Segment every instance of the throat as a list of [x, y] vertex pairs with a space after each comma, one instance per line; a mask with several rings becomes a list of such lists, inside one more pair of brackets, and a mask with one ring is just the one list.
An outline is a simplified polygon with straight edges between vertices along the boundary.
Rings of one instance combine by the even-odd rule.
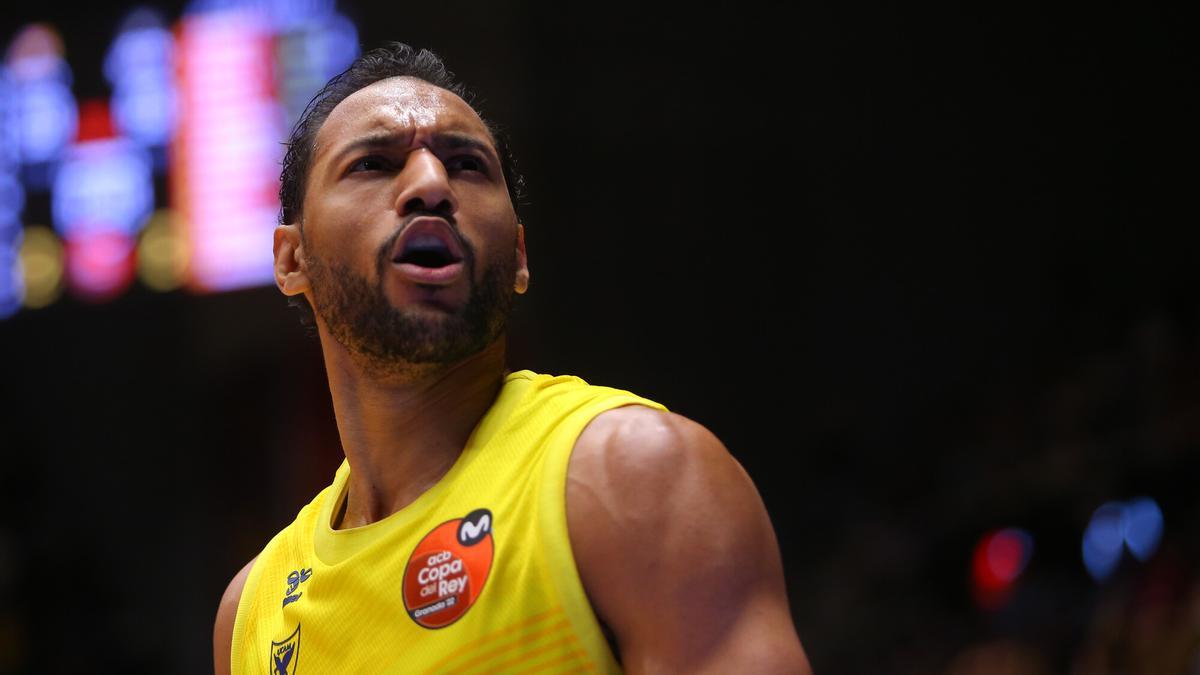
[[343, 523], [346, 511], [346, 505], [348, 501], [348, 495], [347, 491], [343, 491], [340, 496], [339, 501], [332, 516], [330, 525], [331, 529], [336, 530], [343, 529]]
[[344, 498], [336, 508], [338, 515], [332, 518], [334, 529], [350, 529], [369, 525], [384, 519], [410, 506], [427, 493], [436, 488], [453, 469], [466, 450], [465, 443], [452, 450], [431, 451], [419, 460], [369, 468], [355, 467], [353, 463]]

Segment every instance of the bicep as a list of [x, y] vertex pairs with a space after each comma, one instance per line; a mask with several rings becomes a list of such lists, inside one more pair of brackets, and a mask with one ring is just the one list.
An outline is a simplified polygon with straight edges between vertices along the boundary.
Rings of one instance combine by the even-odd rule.
[[214, 627], [213, 641], [214, 657], [214, 667], [216, 675], [225, 675], [231, 672], [231, 657], [232, 635], [238, 606], [246, 580], [256, 559], [255, 558], [245, 565], [233, 578], [227, 587], [220, 601]]
[[749, 476], [706, 428], [677, 415], [632, 408], [603, 414], [580, 436], [568, 473], [568, 523], [579, 572], [595, 609], [616, 636], [624, 667], [630, 672], [727, 672], [733, 666], [758, 672], [807, 672], [807, 663], [790, 618], [778, 548], [766, 510]]

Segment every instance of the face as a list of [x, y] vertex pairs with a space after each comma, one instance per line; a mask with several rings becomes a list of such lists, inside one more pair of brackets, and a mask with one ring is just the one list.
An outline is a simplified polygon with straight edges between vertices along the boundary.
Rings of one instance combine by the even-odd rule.
[[[283, 226], [276, 235], [276, 272], [284, 292], [305, 292], [325, 331], [369, 369], [387, 374], [457, 362], [492, 344], [502, 333], [515, 291], [523, 293], [528, 277], [522, 231], [514, 213], [492, 137], [471, 107], [454, 94], [414, 78], [395, 78], [375, 83], [347, 97], [331, 113], [318, 132], [299, 227]], [[287, 269], [289, 252], [296, 266]]]

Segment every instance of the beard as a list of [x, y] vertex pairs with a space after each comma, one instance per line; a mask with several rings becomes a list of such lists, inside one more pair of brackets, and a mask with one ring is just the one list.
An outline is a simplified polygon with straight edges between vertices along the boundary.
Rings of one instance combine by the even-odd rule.
[[516, 256], [490, 264], [477, 282], [474, 249], [463, 239], [464, 269], [471, 285], [466, 304], [447, 314], [393, 307], [384, 292], [383, 279], [397, 233], [382, 246], [376, 261], [375, 282], [340, 263], [330, 264], [310, 252], [308, 271], [317, 313], [334, 339], [351, 353], [365, 370], [379, 376], [411, 376], [440, 369], [480, 352], [495, 341], [503, 331], [513, 302], [513, 284], [516, 267]]

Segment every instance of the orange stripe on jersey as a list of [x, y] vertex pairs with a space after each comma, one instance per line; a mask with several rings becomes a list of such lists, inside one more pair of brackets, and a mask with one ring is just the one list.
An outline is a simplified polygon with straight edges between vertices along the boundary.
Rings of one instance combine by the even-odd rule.
[[528, 670], [518, 671], [523, 675], [530, 675], [534, 673], [543, 672], [551, 668], [564, 665], [571, 661], [577, 661], [584, 658], [583, 662], [572, 664], [573, 670], [564, 671], [560, 670], [554, 671], [559, 673], [566, 672], [596, 672], [594, 666], [590, 663], [586, 661], [587, 655], [581, 651], [568, 652], [558, 658], [547, 661]]
[[[482, 653], [477, 649], [462, 656], [471, 657], [466, 661], [453, 666], [453, 672], [459, 672], [471, 669], [512, 651], [520, 649], [540, 638], [550, 635], [561, 634], [569, 629], [569, 621], [565, 618], [537, 631], [526, 634], [517, 635], [515, 640], [508, 644], [503, 645]], [[567, 632], [567, 636], [552, 644], [558, 644], [564, 640], [575, 639]]]
[[568, 634], [564, 637], [553, 642], [521, 654], [513, 658], [503, 662], [488, 664], [488, 672], [509, 672], [516, 666], [536, 661], [537, 657], [556, 652], [565, 654], [562, 658], [572, 660], [579, 658], [586, 658], [586, 654], [582, 650], [573, 635]]
[[[556, 608], [534, 615], [505, 628], [482, 637], [473, 645], [474, 649], [464, 652], [452, 653], [423, 672], [428, 675], [433, 673], [440, 672], [451, 662], [478, 652], [482, 648], [529, 627], [563, 614], [562, 608]], [[467, 664], [460, 664], [458, 668], [465, 668]]]

